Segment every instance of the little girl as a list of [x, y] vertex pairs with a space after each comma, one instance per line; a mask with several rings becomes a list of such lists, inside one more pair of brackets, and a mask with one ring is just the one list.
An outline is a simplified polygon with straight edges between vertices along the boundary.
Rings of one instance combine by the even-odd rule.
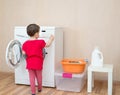
[[54, 39], [54, 37], [52, 34], [50, 37], [48, 41], [48, 42], [43, 41], [45, 40], [41, 40], [37, 39], [39, 38], [39, 33], [40, 27], [36, 24], [31, 24], [27, 26], [27, 33], [29, 37], [30, 35], [30, 39], [23, 43], [22, 49], [22, 53], [26, 55], [26, 69], [28, 69], [29, 74], [30, 84], [32, 95], [36, 95], [35, 80], [36, 78], [38, 85], [38, 92], [41, 92], [42, 88], [42, 77], [43, 61], [44, 59], [42, 50], [43, 50], [44, 47], [49, 47]]

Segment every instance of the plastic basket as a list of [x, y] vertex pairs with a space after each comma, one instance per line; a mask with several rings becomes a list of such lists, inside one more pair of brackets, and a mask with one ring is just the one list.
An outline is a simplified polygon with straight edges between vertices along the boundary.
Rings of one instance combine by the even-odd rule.
[[85, 67], [86, 65], [86, 61], [83, 59], [63, 59], [61, 62], [63, 69], [64, 72], [71, 73], [75, 73], [75, 74], [84, 72]]

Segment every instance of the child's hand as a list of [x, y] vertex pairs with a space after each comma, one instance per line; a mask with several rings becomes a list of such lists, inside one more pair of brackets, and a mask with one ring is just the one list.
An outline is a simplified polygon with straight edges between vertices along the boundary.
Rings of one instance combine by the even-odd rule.
[[54, 39], [54, 36], [52, 34], [47, 42], [45, 47], [49, 47], [52, 43]]
[[54, 36], [52, 35], [51, 34], [50, 38], [53, 42], [54, 39]]

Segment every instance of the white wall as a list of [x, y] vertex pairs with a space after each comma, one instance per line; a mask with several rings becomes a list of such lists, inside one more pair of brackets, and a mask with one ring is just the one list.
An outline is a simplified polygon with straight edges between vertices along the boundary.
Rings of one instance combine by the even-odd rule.
[[113, 64], [114, 64], [114, 80], [119, 80], [120, 82], [120, 75], [119, 77], [120, 68], [119, 70], [120, 64], [119, 65], [120, 59], [120, 27], [119, 29], [120, 23], [120, 5], [119, 7], [120, 1], [118, 0], [11, 0], [0, 0], [0, 71], [6, 72], [14, 70], [9, 69], [5, 61], [5, 50], [8, 43], [12, 38], [13, 40], [13, 31], [15, 26], [20, 25], [27, 25], [31, 23], [36, 23], [42, 25], [59, 26], [64, 28], [64, 54], [65, 58], [87, 58], [91, 61], [91, 54], [94, 47], [94, 46], [98, 45], [103, 53], [104, 55], [104, 63]]

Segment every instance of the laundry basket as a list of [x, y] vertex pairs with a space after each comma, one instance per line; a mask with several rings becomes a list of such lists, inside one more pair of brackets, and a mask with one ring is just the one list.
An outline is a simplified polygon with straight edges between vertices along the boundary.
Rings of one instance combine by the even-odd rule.
[[84, 70], [86, 65], [86, 61], [83, 59], [64, 59], [61, 61], [62, 67], [64, 72], [69, 73], [74, 73], [75, 74], [84, 72]]

